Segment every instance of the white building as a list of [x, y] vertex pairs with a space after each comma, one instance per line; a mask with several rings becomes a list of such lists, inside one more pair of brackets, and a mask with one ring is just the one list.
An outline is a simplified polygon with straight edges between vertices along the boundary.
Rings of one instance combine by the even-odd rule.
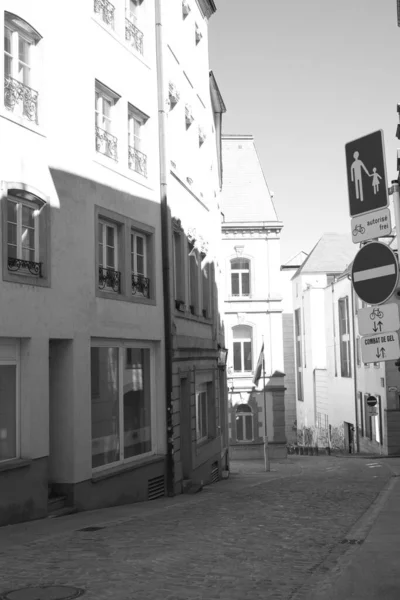
[[[293, 278], [297, 383], [297, 428], [301, 431], [304, 427], [310, 429], [319, 445], [328, 445], [350, 451], [395, 455], [400, 449], [400, 437], [399, 374], [393, 361], [364, 364], [361, 355], [361, 346], [357, 314], [360, 309], [368, 307], [355, 294], [351, 280], [351, 265], [358, 248], [351, 241], [350, 235], [324, 234]], [[371, 394], [377, 398], [377, 405], [373, 415], [367, 404], [367, 399]], [[399, 302], [395, 293], [389, 302]]]
[[220, 193], [222, 182], [222, 172], [220, 148], [221, 120], [225, 107], [214, 76], [209, 70], [208, 45], [208, 22], [216, 9], [213, 0], [170, 0], [167, 4], [159, 1], [158, 28], [160, 91], [160, 115], [162, 178], [163, 225], [168, 233], [169, 259], [163, 269], [170, 272], [169, 280], [170, 312], [167, 318], [167, 326], [170, 330], [168, 355], [170, 363], [172, 403], [169, 423], [169, 450], [173, 457], [173, 479], [175, 492], [217, 480], [227, 464], [227, 411], [226, 374], [219, 358], [224, 348], [222, 298], [217, 295], [220, 285], [220, 266], [218, 261], [221, 235]]
[[289, 444], [295, 442], [297, 438], [296, 387], [296, 370], [295, 355], [294, 332], [294, 313], [292, 283], [292, 278], [294, 274], [301, 266], [308, 256], [305, 252], [301, 251], [284, 264], [281, 267], [282, 313], [283, 343], [284, 357], [285, 389], [285, 420], [286, 438]]
[[271, 456], [286, 455], [285, 418], [285, 395], [282, 320], [282, 302], [280, 268], [280, 234], [283, 224], [278, 218], [255, 148], [253, 135], [224, 135], [222, 139], [224, 178], [222, 211], [223, 215], [222, 229], [225, 282], [225, 330], [228, 350], [228, 384], [230, 391], [230, 453], [232, 457], [262, 457], [265, 421], [264, 400], [264, 388], [262, 378], [256, 390], [253, 385], [253, 378], [264, 340], [266, 404], [267, 408], [267, 430]]

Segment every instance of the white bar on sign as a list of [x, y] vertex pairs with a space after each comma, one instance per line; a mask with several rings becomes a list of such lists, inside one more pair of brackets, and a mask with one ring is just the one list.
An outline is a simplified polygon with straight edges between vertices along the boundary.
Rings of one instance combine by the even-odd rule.
[[364, 281], [370, 279], [381, 277], [393, 274], [395, 274], [395, 267], [392, 263], [391, 265], [387, 265], [383, 266], [356, 272], [354, 274], [354, 281], [357, 282]]

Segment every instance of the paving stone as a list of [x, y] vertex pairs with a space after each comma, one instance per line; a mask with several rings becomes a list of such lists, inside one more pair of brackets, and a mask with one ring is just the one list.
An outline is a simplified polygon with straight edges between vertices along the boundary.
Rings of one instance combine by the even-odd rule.
[[[272, 463], [274, 473], [264, 473], [258, 464], [240, 465], [228, 480], [204, 488], [201, 494], [144, 505], [132, 505], [122, 518], [113, 522], [106, 511], [101, 511], [101, 519], [96, 523], [96, 515], [88, 513], [87, 524], [81, 515], [66, 517], [65, 526], [57, 525], [53, 533], [48, 522], [43, 524], [45, 533], [40, 534], [38, 525], [32, 525], [38, 533], [36, 538], [29, 534], [29, 523], [25, 543], [20, 528], [13, 542], [12, 530], [7, 532], [7, 543], [2, 543], [0, 530], [0, 593], [25, 586], [54, 585], [68, 585], [85, 589], [84, 598], [100, 600], [206, 600], [289, 599], [306, 585], [310, 577], [331, 556], [340, 556], [349, 546], [341, 543], [354, 524], [368, 508], [392, 474], [389, 468], [369, 469], [364, 461], [331, 457], [293, 457], [285, 463]], [[81, 531], [86, 527], [105, 527], [90, 531]]]

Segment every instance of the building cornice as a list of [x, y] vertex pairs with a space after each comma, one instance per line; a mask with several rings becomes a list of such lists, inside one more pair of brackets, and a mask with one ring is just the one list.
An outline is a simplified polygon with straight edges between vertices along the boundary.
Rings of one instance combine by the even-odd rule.
[[216, 11], [216, 6], [213, 0], [196, 0], [198, 6], [204, 18], [205, 18], [209, 19]]
[[232, 224], [222, 223], [222, 238], [225, 239], [240, 238], [245, 239], [258, 238], [279, 237], [284, 223], [277, 221], [272, 221], [270, 222], [238, 223]]

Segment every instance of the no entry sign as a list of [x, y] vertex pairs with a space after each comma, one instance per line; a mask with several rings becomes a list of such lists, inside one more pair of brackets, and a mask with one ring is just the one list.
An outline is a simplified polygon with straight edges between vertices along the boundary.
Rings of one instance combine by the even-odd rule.
[[374, 305], [386, 302], [394, 292], [397, 286], [399, 272], [397, 259], [394, 253], [386, 244], [379, 242], [371, 242], [361, 248], [355, 257], [352, 268], [352, 280], [355, 292], [359, 298], [368, 304]]

